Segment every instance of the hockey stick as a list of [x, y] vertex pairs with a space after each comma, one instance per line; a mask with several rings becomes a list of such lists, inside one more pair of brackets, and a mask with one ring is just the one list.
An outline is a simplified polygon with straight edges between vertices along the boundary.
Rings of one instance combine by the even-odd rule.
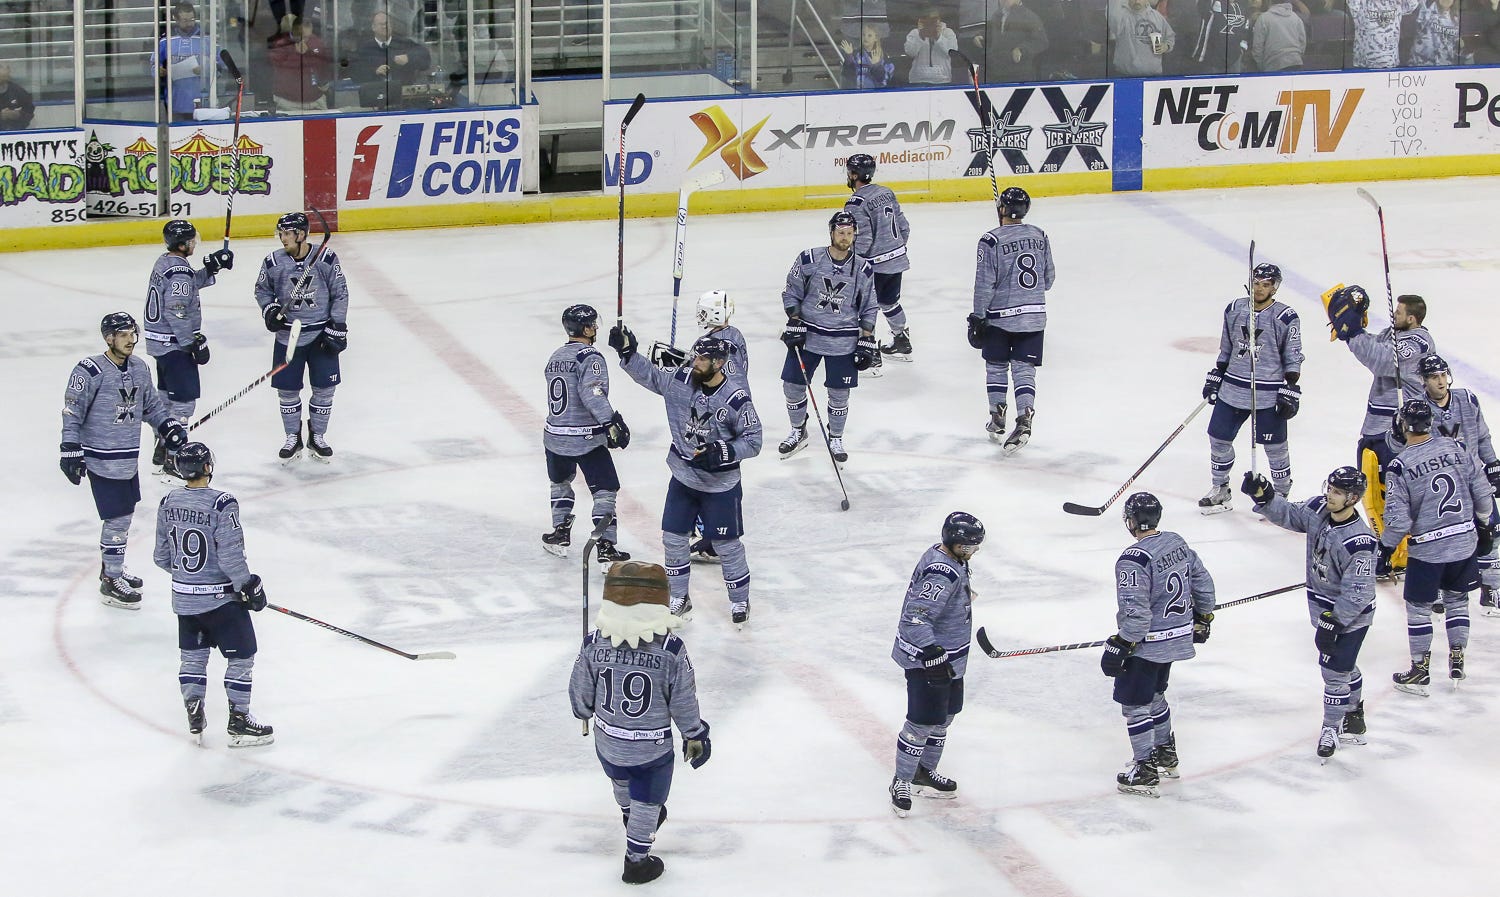
[[1104, 505], [1096, 507], [1085, 506], [1070, 502], [1064, 502], [1063, 509], [1066, 513], [1085, 516], [1099, 516], [1124, 494], [1129, 487], [1183, 431], [1202, 410], [1210, 403], [1204, 398], [1188, 416], [1151, 455], [1119, 488]]
[[1249, 297], [1248, 348], [1250, 359], [1250, 384], [1251, 402], [1250, 419], [1252, 436], [1250, 450], [1250, 471], [1253, 477], [1257, 472], [1258, 417], [1257, 396], [1258, 319], [1254, 289], [1255, 242], [1253, 238], [1249, 245], [1247, 292]]
[[[982, 651], [989, 656], [997, 659], [1098, 647], [1103, 647], [1107, 640], [1006, 651], [998, 651], [990, 641], [984, 627], [980, 627], [975, 634], [975, 639]], [[1299, 583], [1260, 593], [1247, 597], [1217, 604], [1213, 608], [1214, 612], [1281, 594], [1304, 587], [1305, 583]]]
[[450, 651], [442, 651], [419, 653], [409, 653], [293, 610], [273, 604], [267, 603], [267, 608], [315, 625], [335, 633], [364, 643], [411, 660], [447, 660], [456, 659], [456, 655]]
[[[583, 553], [582, 570], [582, 639], [586, 642], [589, 632], [588, 616], [589, 610], [590, 559], [598, 542], [614, 520], [614, 515], [606, 514], [596, 524], [587, 542]], [[590, 733], [588, 719], [582, 721], [582, 735], [586, 736]]]
[[[195, 429], [242, 398], [262, 383], [278, 374], [289, 365], [292, 352], [288, 352], [286, 359], [256, 379], [216, 407], [201, 416], [186, 428], [190, 431]], [[294, 320], [289, 330], [289, 345], [294, 345], [296, 340], [300, 338], [302, 324], [301, 320]]]
[[222, 247], [225, 251], [229, 248], [234, 197], [237, 192], [239, 178], [240, 158], [239, 142], [244, 84], [243, 75], [227, 49], [220, 49], [220, 61], [234, 78], [237, 84], [232, 144], [233, 179], [226, 197], [225, 225]]
[[1388, 311], [1392, 329], [1391, 346], [1395, 368], [1394, 375], [1396, 384], [1398, 417], [1400, 407], [1403, 403], [1404, 397], [1400, 373], [1400, 358], [1395, 329], [1394, 312], [1395, 304], [1390, 275], [1390, 266], [1383, 210], [1378, 201], [1365, 188], [1357, 188], [1357, 194], [1371, 205], [1376, 212], [1379, 224]]
[[638, 93], [622, 120], [619, 129], [619, 141], [617, 163], [617, 181], [619, 193], [618, 210], [617, 255], [617, 325], [623, 326], [624, 254], [625, 181], [626, 173], [626, 132], [632, 121], [644, 105], [646, 99], [644, 93]]
[[795, 354], [815, 417], [818, 421], [825, 442], [825, 446], [834, 469], [836, 477], [842, 493], [841, 510], [846, 511], [850, 510], [850, 504], [847, 491], [843, 482], [838, 462], [834, 456], [829, 436], [816, 401], [813, 388], [799, 347], [794, 346], [793, 350]]
[[675, 348], [680, 288], [684, 272], [686, 229], [689, 200], [692, 192], [720, 183], [726, 178], [722, 170], [713, 170], [696, 178], [684, 181], [680, 189], [676, 225], [673, 264], [673, 298], [669, 338], [669, 346]]
[[993, 128], [991, 122], [993, 110], [989, 105], [987, 98], [981, 92], [979, 80], [979, 67], [957, 48], [949, 51], [951, 60], [955, 55], [968, 69], [973, 87], [972, 101], [985, 135], [986, 163], [992, 188], [992, 196], [997, 215], [1003, 225], [1003, 216], [1000, 211], [998, 186], [993, 159], [994, 148], [993, 143]]

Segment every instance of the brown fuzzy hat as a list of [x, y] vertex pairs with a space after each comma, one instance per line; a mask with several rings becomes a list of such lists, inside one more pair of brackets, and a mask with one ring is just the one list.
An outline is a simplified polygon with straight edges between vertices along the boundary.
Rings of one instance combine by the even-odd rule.
[[604, 600], [623, 606], [643, 604], [669, 605], [670, 595], [665, 569], [661, 565], [627, 561], [614, 563], [606, 572], [603, 593]]

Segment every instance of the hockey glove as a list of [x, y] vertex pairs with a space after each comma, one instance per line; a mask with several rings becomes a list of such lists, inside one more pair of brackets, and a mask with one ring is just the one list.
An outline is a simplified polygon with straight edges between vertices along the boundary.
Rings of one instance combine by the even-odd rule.
[[621, 414], [617, 410], [605, 426], [606, 446], [612, 449], [623, 449], [628, 448], [631, 436], [630, 431]]
[[1316, 621], [1315, 644], [1320, 654], [1331, 655], [1336, 646], [1339, 635], [1343, 633], [1343, 627], [1338, 624], [1334, 617], [1332, 611], [1324, 611]]
[[987, 319], [983, 316], [975, 314], [970, 314], [967, 319], [967, 340], [971, 347], [978, 349], [982, 348], [985, 335], [989, 325]]
[[721, 471], [730, 467], [738, 461], [734, 448], [728, 441], [718, 440], [705, 445], [689, 462], [691, 466], [709, 472]]
[[1335, 338], [1346, 341], [1364, 332], [1368, 322], [1369, 297], [1362, 287], [1356, 285], [1334, 289], [1331, 294], [1325, 293], [1325, 304], [1331, 330]]
[[73, 485], [80, 485], [86, 471], [86, 465], [81, 444], [74, 442], [65, 442], [60, 444], [60, 466], [63, 473]]
[[687, 362], [687, 354], [686, 350], [660, 343], [654, 343], [652, 350], [652, 361], [659, 369], [674, 371]]
[[174, 452], [181, 448], [187, 441], [187, 430], [182, 424], [173, 419], [168, 419], [159, 426], [157, 432], [169, 452]]
[[805, 324], [799, 316], [789, 316], [787, 323], [780, 338], [788, 348], [797, 349], [804, 347], [806, 343], [807, 329]]
[[1219, 391], [1223, 382], [1223, 373], [1227, 366], [1220, 366], [1208, 372], [1202, 392], [1202, 397], [1211, 404], [1215, 404], [1217, 400]]
[[1195, 611], [1193, 626], [1193, 643], [1198, 644], [1206, 643], [1209, 639], [1211, 634], [1211, 625], [1215, 615], [1211, 612], [1201, 614]]
[[1263, 505], [1269, 502], [1274, 496], [1273, 485], [1264, 475], [1247, 471], [1244, 476], [1240, 490], [1244, 494], [1252, 498], [1256, 505]]
[[853, 364], [857, 371], [865, 371], [874, 365], [879, 356], [879, 350], [874, 336], [862, 334], [857, 341]]
[[1395, 546], [1388, 546], [1382, 543], [1379, 549], [1379, 555], [1376, 572], [1378, 579], [1386, 579], [1392, 576], [1393, 570], [1392, 560], [1395, 550]]
[[1122, 672], [1126, 660], [1135, 650], [1136, 644], [1125, 640], [1120, 635], [1116, 634], [1107, 639], [1104, 647], [1104, 651], [1100, 662], [1101, 670], [1106, 677], [1115, 678]]
[[261, 578], [257, 575], [252, 574], [238, 592], [237, 599], [252, 611], [261, 611], [267, 606], [267, 599], [262, 586]]
[[202, 261], [203, 267], [209, 275], [214, 276], [221, 270], [229, 270], [233, 269], [234, 256], [233, 251], [226, 249], [220, 249], [205, 256]]
[[1278, 390], [1275, 407], [1276, 414], [1281, 418], [1288, 420], [1296, 416], [1300, 408], [1300, 397], [1301, 389], [1299, 385], [1292, 383], [1285, 383]]
[[683, 758], [692, 768], [697, 769], [707, 763], [711, 756], [710, 726], [705, 720], [699, 719], [702, 726], [701, 731], [691, 736], [684, 736], [683, 751]]
[[638, 350], [638, 341], [634, 334], [622, 323], [617, 323], [610, 330], [607, 344], [617, 352], [621, 364], [627, 364]]
[[940, 645], [932, 644], [922, 648], [916, 659], [922, 663], [924, 676], [930, 684], [943, 685], [951, 681], [954, 673], [948, 652]]
[[347, 325], [343, 322], [330, 320], [319, 337], [321, 345], [329, 352], [337, 354], [347, 349]]
[[1496, 492], [1500, 496], [1500, 460], [1489, 463], [1485, 465], [1484, 472], [1492, 487]]
[[1475, 558], [1483, 557], [1492, 553], [1496, 545], [1496, 526], [1476, 518], [1475, 523], [1478, 540]]
[[207, 339], [202, 333], [195, 333], [192, 342], [186, 349], [197, 366], [206, 365], [210, 359], [210, 352]]
[[276, 333], [288, 327], [288, 320], [284, 313], [281, 304], [273, 302], [262, 310], [265, 327], [269, 332]]

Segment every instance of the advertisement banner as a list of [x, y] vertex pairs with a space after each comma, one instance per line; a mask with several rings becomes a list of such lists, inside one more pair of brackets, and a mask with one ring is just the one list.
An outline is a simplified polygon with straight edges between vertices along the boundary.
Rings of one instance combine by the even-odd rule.
[[80, 131], [54, 131], [45, 133], [10, 132], [0, 136], [0, 227], [21, 227], [83, 220], [84, 187], [83, 136]]
[[[289, 208], [300, 208], [303, 202], [302, 125], [301, 120], [249, 120], [243, 122], [236, 148], [232, 122], [199, 122], [189, 126], [174, 126], [170, 132], [171, 208], [167, 213], [175, 217], [222, 213], [225, 196], [234, 188], [236, 213], [277, 215]], [[89, 216], [151, 217], [154, 213], [158, 182], [157, 128], [153, 125], [88, 123], [83, 130]]]
[[352, 209], [490, 201], [515, 200], [522, 197], [522, 117], [519, 107], [452, 112], [349, 117], [337, 120], [338, 204], [341, 209]]

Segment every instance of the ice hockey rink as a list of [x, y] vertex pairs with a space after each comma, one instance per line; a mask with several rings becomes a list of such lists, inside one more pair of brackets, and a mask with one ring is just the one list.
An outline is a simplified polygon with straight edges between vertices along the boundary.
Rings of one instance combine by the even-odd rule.
[[[966, 707], [952, 727], [941, 771], [962, 783], [958, 801], [924, 801], [897, 820], [886, 798], [906, 693], [890, 650], [906, 579], [950, 510], [975, 512], [990, 534], [974, 561], [975, 619], [1003, 650], [1101, 639], [1114, 632], [1113, 561], [1130, 540], [1114, 507], [1097, 519], [1062, 514], [1064, 500], [1100, 505], [1197, 404], [1228, 300], [1243, 293], [1248, 243], [1287, 274], [1279, 295], [1303, 316], [1303, 410], [1290, 426], [1295, 498], [1312, 496], [1332, 467], [1351, 462], [1370, 379], [1343, 344], [1327, 342], [1319, 292], [1340, 281], [1370, 290], [1372, 330], [1387, 324], [1377, 219], [1350, 184], [1053, 198], [1037, 189], [1029, 220], [1051, 235], [1057, 265], [1032, 443], [1012, 458], [986, 440], [982, 361], [964, 340], [977, 235], [995, 223], [991, 204], [909, 204], [912, 267], [903, 286], [917, 357], [859, 385], [848, 418], [847, 513], [821, 442], [785, 463], [774, 456], [788, 423], [779, 385], [782, 280], [796, 252], [826, 242], [826, 210], [691, 218], [678, 343], [691, 341], [693, 298], [712, 287], [730, 291], [747, 337], [766, 450], [743, 467], [753, 609], [748, 631], [732, 629], [717, 566], [693, 566], [694, 621], [684, 628], [715, 750], [701, 770], [679, 765], [657, 849], [667, 873], [647, 889], [675, 895], [1255, 895], [1495, 893], [1495, 809], [1500, 796], [1500, 619], [1474, 614], [1468, 680], [1456, 691], [1436, 674], [1429, 699], [1394, 692], [1389, 675], [1408, 666], [1400, 587], [1386, 585], [1362, 658], [1370, 742], [1317, 761], [1322, 691], [1303, 595], [1296, 591], [1222, 612], [1196, 660], [1176, 665], [1169, 694], [1184, 774], [1155, 801], [1115, 793], [1114, 778], [1131, 754], [1095, 649], [1002, 660], [970, 656]], [[215, 485], [239, 496], [250, 560], [272, 601], [410, 651], [454, 650], [456, 661], [411, 662], [268, 610], [259, 615], [253, 711], [277, 730], [273, 747], [228, 750], [219, 656], [211, 662], [207, 743], [190, 743], [176, 681], [178, 658], [166, 576], [151, 564], [155, 503], [168, 487], [144, 477], [126, 565], [147, 580], [141, 612], [102, 607], [97, 593], [98, 523], [87, 490], [66, 483], [55, 460], [62, 392], [73, 362], [101, 350], [99, 317], [121, 308], [139, 316], [155, 246], [2, 255], [9, 328], [0, 339], [0, 373], [8, 388], [0, 573], [6, 620], [0, 631], [0, 832], [8, 894], [617, 894], [624, 836], [608, 784], [568, 708], [566, 681], [580, 639], [580, 528], [569, 560], [543, 553], [538, 537], [551, 526], [541, 444], [545, 358], [562, 340], [560, 310], [582, 300], [614, 318], [616, 223], [597, 222], [334, 235], [351, 291], [350, 340], [329, 434], [336, 462], [282, 468], [275, 392], [264, 386], [194, 433], [218, 454]], [[1500, 179], [1370, 183], [1387, 212], [1394, 291], [1427, 297], [1430, 329], [1456, 375], [1499, 418]], [[1302, 581], [1303, 538], [1260, 521], [1237, 492], [1234, 512], [1205, 519], [1194, 505], [1210, 483], [1204, 413], [1137, 482], [1164, 500], [1163, 528], [1181, 532], [1206, 560], [1222, 602]], [[213, 343], [199, 414], [267, 370], [271, 343], [250, 294], [259, 259], [278, 245], [269, 233], [236, 237], [237, 267], [204, 293], [205, 330]], [[661, 401], [619, 373], [609, 349], [613, 400], [635, 435], [616, 459], [622, 480], [620, 548], [658, 563], [667, 438]], [[673, 221], [631, 219], [626, 225], [625, 316], [645, 344], [668, 336]]]

